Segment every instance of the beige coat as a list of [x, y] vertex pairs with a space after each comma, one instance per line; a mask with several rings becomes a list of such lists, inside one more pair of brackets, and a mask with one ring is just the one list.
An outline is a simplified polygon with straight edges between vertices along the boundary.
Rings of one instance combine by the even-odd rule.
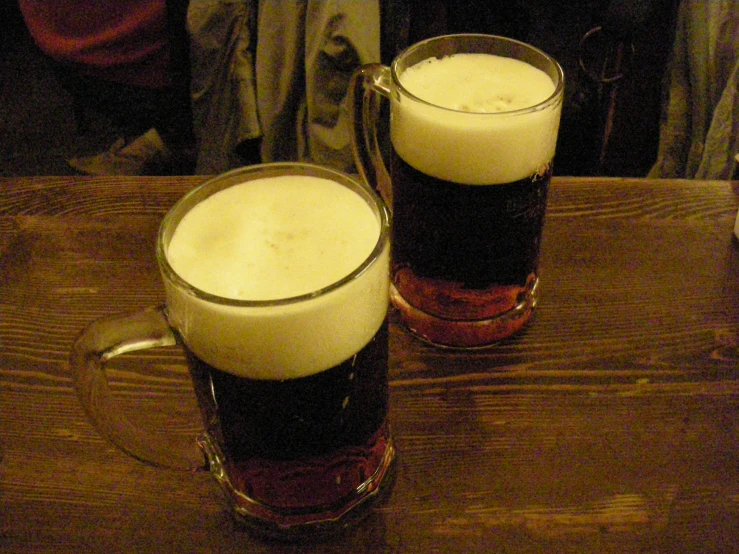
[[347, 108], [347, 90], [350, 76], [361, 64], [380, 61], [380, 23], [379, 2], [375, 0], [200, 0], [189, 3], [188, 26], [191, 39], [192, 92], [194, 124], [198, 145], [197, 174], [212, 174], [222, 172], [239, 164], [234, 148], [244, 140], [261, 137], [261, 154], [263, 162], [299, 160], [327, 165], [347, 171], [353, 170], [350, 140], [350, 115]]
[[679, 9], [676, 37], [670, 68], [668, 90], [669, 96], [661, 129], [658, 159], [648, 176], [668, 178], [730, 179], [735, 170], [735, 156], [739, 151], [739, 11], [736, 0], [683, 0]]

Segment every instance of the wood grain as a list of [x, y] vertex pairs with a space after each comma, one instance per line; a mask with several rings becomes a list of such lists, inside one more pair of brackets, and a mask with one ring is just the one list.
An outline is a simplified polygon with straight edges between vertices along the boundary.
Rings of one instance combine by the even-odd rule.
[[[265, 544], [236, 529], [219, 503], [211, 478], [153, 469], [130, 459], [100, 439], [85, 419], [72, 388], [67, 361], [71, 341], [86, 323], [99, 316], [161, 304], [164, 295], [153, 254], [158, 224], [167, 209], [203, 177], [124, 178], [42, 177], [0, 180], [0, 306], [0, 552], [384, 552], [731, 553], [739, 542], [739, 247], [730, 235], [739, 203], [739, 183], [626, 179], [555, 178], [551, 189], [542, 253], [542, 298], [532, 323], [520, 334], [489, 349], [464, 352], [433, 348], [413, 338], [393, 320], [391, 327], [391, 417], [400, 457], [398, 482], [389, 504], [375, 511], [364, 524], [325, 544]], [[198, 415], [182, 354], [177, 349], [159, 349], [119, 358], [109, 372], [116, 398], [136, 422], [186, 441], [199, 431]]]

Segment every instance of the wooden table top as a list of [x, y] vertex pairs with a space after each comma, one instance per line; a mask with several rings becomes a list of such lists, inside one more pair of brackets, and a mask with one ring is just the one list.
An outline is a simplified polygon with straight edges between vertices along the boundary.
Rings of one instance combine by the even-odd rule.
[[[296, 545], [265, 544], [235, 528], [217, 500], [211, 478], [151, 468], [129, 458], [99, 437], [85, 418], [72, 387], [68, 365], [69, 344], [84, 325], [96, 317], [162, 303], [163, 291], [153, 254], [158, 223], [169, 207], [203, 177], [109, 178], [41, 177], [0, 179], [0, 254], [2, 263], [0, 341], [0, 552], [323, 552], [712, 553], [736, 552], [739, 547], [739, 248], [731, 234], [739, 203], [739, 182], [556, 177], [552, 184], [543, 245], [541, 300], [534, 319], [523, 333], [488, 349], [469, 352], [445, 351], [420, 343], [394, 322], [391, 326], [391, 418], [399, 453], [399, 473], [392, 499], [356, 529], [325, 543]], [[124, 355], [108, 368], [115, 395], [136, 422], [186, 439], [199, 431], [198, 415], [182, 353], [174, 347]]]

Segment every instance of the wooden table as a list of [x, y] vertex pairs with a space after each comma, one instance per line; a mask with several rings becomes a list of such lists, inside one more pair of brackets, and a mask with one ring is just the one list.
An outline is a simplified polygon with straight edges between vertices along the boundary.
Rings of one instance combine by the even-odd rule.
[[[739, 201], [739, 183], [556, 177], [552, 186], [543, 248], [541, 301], [533, 323], [523, 333], [492, 348], [467, 353], [443, 351], [418, 342], [395, 323], [391, 328], [391, 416], [400, 456], [398, 480], [391, 501], [355, 530], [323, 544], [289, 545], [261, 543], [235, 528], [216, 500], [211, 478], [158, 470], [132, 460], [99, 438], [84, 416], [72, 388], [67, 359], [71, 341], [86, 322], [103, 315], [161, 303], [164, 295], [154, 259], [154, 236], [163, 213], [202, 177], [128, 178], [39, 177], [0, 180], [0, 248], [2, 264], [0, 340], [0, 552], [315, 552], [718, 553], [739, 552], [739, 248], [731, 236]], [[175, 349], [161, 349], [124, 357], [109, 371], [117, 397], [137, 422], [183, 437], [194, 436], [200, 426], [182, 353]]]

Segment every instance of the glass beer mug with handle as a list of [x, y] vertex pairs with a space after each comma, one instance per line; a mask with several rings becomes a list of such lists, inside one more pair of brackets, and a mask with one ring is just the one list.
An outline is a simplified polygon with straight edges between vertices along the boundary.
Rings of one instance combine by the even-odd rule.
[[[564, 86], [562, 70], [557, 62], [543, 52], [525, 43], [491, 35], [450, 35], [432, 38], [409, 47], [388, 66], [373, 64], [362, 67], [352, 78], [350, 93], [353, 103], [353, 150], [359, 173], [379, 190], [393, 210], [391, 278], [391, 299], [406, 326], [421, 338], [438, 345], [461, 348], [486, 346], [518, 332], [530, 319], [538, 297], [538, 266], [540, 245], [559, 124]], [[382, 96], [390, 100], [389, 148], [383, 149], [378, 134]]]
[[[386, 497], [392, 486], [395, 453], [388, 420], [388, 367], [389, 213], [384, 203], [367, 185], [335, 170], [301, 163], [276, 163], [241, 168], [211, 179], [184, 196], [164, 218], [157, 237], [157, 258], [166, 293], [165, 306], [93, 321], [72, 345], [71, 364], [79, 397], [90, 420], [104, 437], [135, 458], [153, 465], [196, 472], [209, 470], [219, 483], [234, 517], [259, 534], [289, 539], [328, 534], [360, 519], [376, 501]], [[175, 446], [132, 424], [111, 396], [104, 366], [119, 354], [154, 347], [176, 345], [184, 348], [204, 426], [204, 433], [190, 444]]]

